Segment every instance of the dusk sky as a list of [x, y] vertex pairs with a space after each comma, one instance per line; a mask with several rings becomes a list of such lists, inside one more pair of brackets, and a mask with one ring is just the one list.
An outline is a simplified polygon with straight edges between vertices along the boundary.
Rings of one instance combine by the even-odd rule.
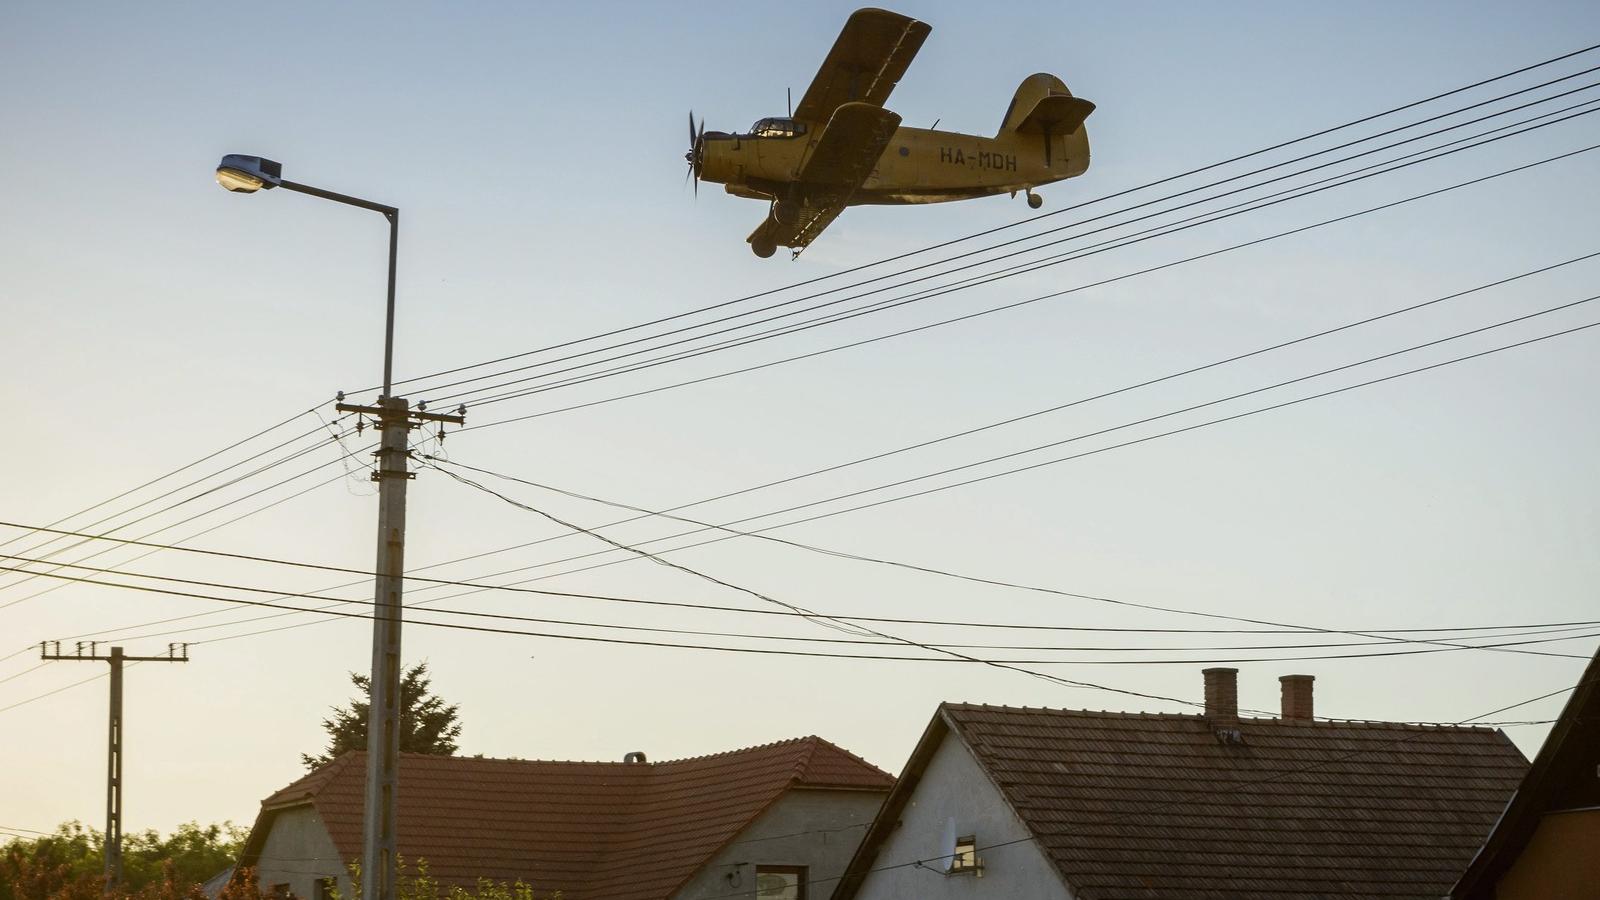
[[[800, 258], [755, 259], [744, 240], [766, 207], [684, 179], [689, 110], [715, 130], [738, 131], [802, 95], [853, 4], [13, 4], [0, 14], [0, 400], [8, 414], [0, 521], [370, 571], [377, 506], [364, 433], [331, 440], [335, 391], [371, 403], [380, 376], [386, 225], [379, 215], [284, 191], [229, 195], [212, 178], [223, 153], [281, 160], [286, 178], [401, 208], [396, 377], [412, 380], [766, 292], [719, 315], [780, 302], [1116, 211], [1600, 66], [1596, 51], [1239, 163], [1106, 200], [1115, 194], [1600, 44], [1600, 6], [1591, 3], [900, 3], [934, 30], [887, 104], [909, 124], [992, 136], [1020, 80], [1049, 71], [1094, 103], [1088, 174], [1043, 188], [1042, 211], [1006, 196], [930, 206], [849, 208]], [[1276, 711], [1280, 674], [1315, 674], [1319, 716], [1454, 723], [1572, 685], [1600, 642], [1599, 327], [1216, 425], [764, 533], [811, 546], [1057, 592], [1001, 587], [741, 537], [665, 554], [671, 561], [776, 600], [835, 615], [1068, 628], [1270, 630], [1215, 615], [1345, 632], [1540, 644], [1472, 651], [1340, 634], [1085, 631], [880, 624], [878, 630], [990, 659], [1027, 659], [1078, 688], [981, 665], [729, 653], [442, 629], [407, 622], [404, 658], [429, 663], [435, 691], [460, 707], [462, 753], [542, 759], [675, 759], [815, 733], [897, 772], [940, 701], [1184, 713], [1201, 696], [1201, 667], [1238, 666], [1242, 707]], [[795, 335], [495, 403], [488, 387], [576, 364], [498, 375], [569, 349], [401, 385], [400, 393], [443, 410], [469, 389], [467, 430], [446, 432], [452, 462], [645, 509], [673, 508], [1068, 403], [1600, 251], [1600, 95], [1597, 71], [1255, 178], [1261, 180], [1572, 90], [1568, 96], [1268, 187], [1021, 257], [1034, 260], [1571, 107], [1567, 121], [1256, 212]], [[370, 664], [369, 624], [0, 572], [0, 834], [103, 821], [106, 685], [103, 663], [39, 662], [37, 642], [95, 640], [147, 656], [187, 640], [192, 661], [127, 670], [126, 829], [254, 818], [260, 799], [297, 777], [326, 741], [320, 722]], [[1257, 357], [871, 462], [677, 512], [749, 531], [1078, 454], [1600, 321], [1600, 303], [1586, 303], [1318, 379], [920, 481], [758, 519], [751, 518], [1126, 424], [1595, 296], [1599, 257]], [[407, 564], [431, 577], [679, 603], [778, 610], [764, 599], [623, 553], [427, 468], [411, 484]], [[800, 619], [411, 584], [409, 604], [588, 624], [456, 618], [415, 605], [414, 618], [544, 633], [859, 655], [929, 656]], [[168, 588], [261, 601], [297, 593], [371, 603], [361, 576], [65, 539], [0, 526], [0, 554], [260, 589]], [[768, 368], [613, 400], [1103, 281], [1533, 164], [1541, 165], [1290, 236], [981, 317]], [[510, 498], [590, 529], [630, 516], [615, 507], [457, 468]], [[1491, 716], [1531, 758], [1566, 695]], [[660, 553], [708, 536], [653, 541], [694, 527], [657, 518], [603, 530], [609, 539]], [[801, 288], [795, 284], [1013, 223], [1008, 231]], [[287, 420], [223, 455], [79, 516], [79, 512]], [[1083, 232], [1249, 183], [1243, 180], [1084, 226]], [[1071, 594], [1200, 613], [1157, 612]]]

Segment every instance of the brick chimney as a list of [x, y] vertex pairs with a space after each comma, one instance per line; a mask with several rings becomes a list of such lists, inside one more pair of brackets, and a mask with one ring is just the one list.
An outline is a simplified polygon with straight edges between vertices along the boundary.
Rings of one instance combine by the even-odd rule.
[[1215, 667], [1203, 669], [1205, 714], [1215, 728], [1234, 728], [1238, 723], [1237, 668]]
[[1291, 721], [1313, 721], [1313, 688], [1314, 676], [1292, 674], [1280, 676], [1281, 692], [1281, 719]]

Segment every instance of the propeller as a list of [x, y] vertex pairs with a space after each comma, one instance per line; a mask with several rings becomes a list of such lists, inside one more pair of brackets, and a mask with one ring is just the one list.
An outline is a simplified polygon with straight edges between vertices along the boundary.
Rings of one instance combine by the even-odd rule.
[[697, 198], [699, 179], [703, 157], [703, 141], [705, 128], [703, 116], [697, 130], [691, 109], [689, 113], [689, 126], [690, 148], [684, 157], [690, 169], [686, 175], [686, 182], [692, 177], [694, 181], [694, 191]]

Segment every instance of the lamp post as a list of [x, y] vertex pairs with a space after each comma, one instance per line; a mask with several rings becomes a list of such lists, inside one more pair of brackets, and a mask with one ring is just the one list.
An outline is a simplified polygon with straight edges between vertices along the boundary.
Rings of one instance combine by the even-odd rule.
[[370, 685], [362, 863], [363, 900], [395, 900], [397, 840], [397, 809], [403, 565], [406, 512], [406, 484], [414, 475], [408, 471], [408, 437], [410, 429], [422, 421], [461, 423], [464, 417], [410, 410], [406, 399], [391, 397], [398, 224], [398, 208], [282, 179], [282, 164], [259, 157], [231, 154], [224, 156], [216, 171], [218, 184], [232, 192], [245, 193], [281, 188], [381, 213], [390, 225], [382, 392], [375, 407], [338, 403], [337, 410], [373, 415], [380, 421], [382, 432], [378, 468], [372, 478], [379, 483], [378, 530]]

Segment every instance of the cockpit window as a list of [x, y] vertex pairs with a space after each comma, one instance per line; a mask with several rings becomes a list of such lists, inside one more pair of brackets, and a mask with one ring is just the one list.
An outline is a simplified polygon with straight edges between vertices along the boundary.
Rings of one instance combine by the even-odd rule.
[[803, 135], [806, 129], [804, 124], [788, 118], [763, 118], [755, 123], [751, 129], [751, 136], [756, 137], [779, 138], [785, 138]]

